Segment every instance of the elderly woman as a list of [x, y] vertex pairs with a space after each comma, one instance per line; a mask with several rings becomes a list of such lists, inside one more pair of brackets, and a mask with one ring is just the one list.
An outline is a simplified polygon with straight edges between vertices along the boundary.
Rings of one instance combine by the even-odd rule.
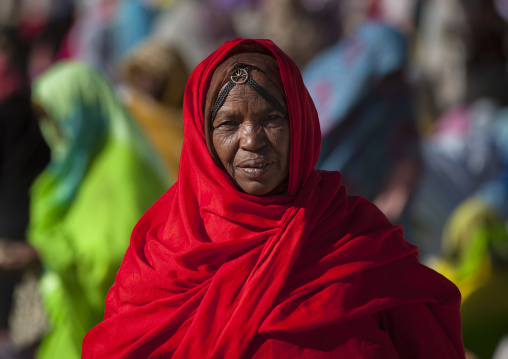
[[184, 140], [178, 182], [146, 212], [133, 231], [130, 246], [107, 298], [105, 320], [90, 331], [83, 341], [83, 358], [149, 358], [162, 357], [185, 358], [397, 358], [464, 358], [464, 351], [461, 339], [458, 290], [451, 282], [418, 262], [417, 249], [404, 239], [401, 227], [392, 225], [376, 207], [362, 197], [349, 197], [338, 172], [322, 172], [314, 169], [320, 151], [320, 134], [317, 113], [296, 65], [270, 40], [236, 40], [226, 43], [194, 69], [187, 86], [184, 103]]

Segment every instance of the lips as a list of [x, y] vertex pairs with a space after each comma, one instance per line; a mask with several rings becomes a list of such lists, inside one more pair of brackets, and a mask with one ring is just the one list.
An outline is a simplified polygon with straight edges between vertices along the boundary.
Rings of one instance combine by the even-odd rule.
[[269, 171], [272, 166], [273, 162], [269, 160], [261, 158], [257, 158], [253, 159], [244, 160], [235, 167], [248, 176], [252, 178], [256, 178], [262, 176]]

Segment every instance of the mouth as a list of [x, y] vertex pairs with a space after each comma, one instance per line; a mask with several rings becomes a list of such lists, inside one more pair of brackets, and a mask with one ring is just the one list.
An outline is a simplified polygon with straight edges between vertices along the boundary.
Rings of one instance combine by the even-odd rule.
[[254, 178], [260, 177], [267, 173], [272, 166], [273, 162], [267, 160], [261, 159], [254, 159], [252, 160], [246, 160], [239, 163], [236, 167], [238, 169], [249, 177]]

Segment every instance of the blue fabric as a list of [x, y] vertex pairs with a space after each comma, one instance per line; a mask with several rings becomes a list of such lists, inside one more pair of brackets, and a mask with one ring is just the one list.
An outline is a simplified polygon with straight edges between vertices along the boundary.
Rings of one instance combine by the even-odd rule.
[[382, 23], [368, 22], [361, 26], [352, 34], [317, 56], [303, 71], [304, 81], [315, 103], [320, 119], [323, 142], [318, 168], [326, 170], [339, 170], [350, 193], [363, 195], [371, 200], [378, 194], [394, 163], [404, 156], [418, 156], [418, 136], [411, 92], [403, 73], [407, 55], [407, 44], [403, 35], [396, 30]]
[[478, 194], [486, 200], [488, 204], [495, 208], [504, 218], [508, 218], [508, 109], [501, 109], [496, 115], [491, 126], [491, 135], [494, 141], [496, 151], [502, 163], [502, 167], [495, 179], [486, 183], [479, 189]]
[[113, 27], [114, 31], [115, 58], [120, 59], [150, 35], [152, 31], [154, 21], [158, 14], [157, 9], [151, 7], [143, 1], [137, 0], [122, 0], [119, 5], [118, 11], [115, 18]]

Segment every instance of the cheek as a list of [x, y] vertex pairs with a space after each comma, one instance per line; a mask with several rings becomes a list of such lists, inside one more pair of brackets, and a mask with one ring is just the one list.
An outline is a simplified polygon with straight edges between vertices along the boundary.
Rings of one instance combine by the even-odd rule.
[[213, 146], [217, 155], [224, 166], [229, 172], [229, 168], [232, 166], [234, 157], [236, 153], [235, 148], [235, 136], [227, 135], [215, 132], [213, 135]]
[[290, 135], [289, 128], [283, 128], [281, 130], [271, 134], [271, 140], [275, 149], [279, 155], [283, 165], [283, 169], [289, 167], [290, 142]]

